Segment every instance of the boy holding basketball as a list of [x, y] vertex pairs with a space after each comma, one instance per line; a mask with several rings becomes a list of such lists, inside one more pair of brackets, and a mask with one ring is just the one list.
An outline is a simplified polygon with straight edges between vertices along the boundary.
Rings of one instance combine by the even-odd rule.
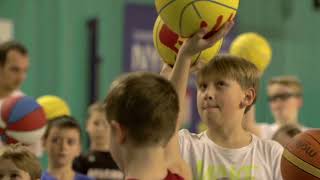
[[[197, 72], [197, 103], [198, 111], [202, 120], [207, 124], [208, 130], [199, 134], [193, 134], [186, 130], [176, 131], [176, 136], [179, 136], [180, 151], [176, 146], [168, 146], [166, 151], [173, 155], [181, 153], [184, 160], [192, 167], [193, 179], [209, 180], [216, 179], [242, 179], [277, 180], [282, 179], [280, 171], [280, 160], [283, 149], [280, 144], [270, 141], [262, 140], [243, 129], [242, 124], [245, 114], [255, 102], [256, 98], [259, 79], [258, 69], [251, 63], [243, 59], [228, 55], [216, 57], [210, 62]], [[218, 31], [215, 35], [208, 39], [203, 38], [208, 31], [204, 28], [186, 41], [181, 47], [170, 79], [175, 86], [181, 100], [185, 96], [191, 61], [191, 57], [201, 51], [213, 45], [231, 29], [233, 22], [227, 22], [222, 30]], [[179, 130], [179, 122], [176, 129]]]

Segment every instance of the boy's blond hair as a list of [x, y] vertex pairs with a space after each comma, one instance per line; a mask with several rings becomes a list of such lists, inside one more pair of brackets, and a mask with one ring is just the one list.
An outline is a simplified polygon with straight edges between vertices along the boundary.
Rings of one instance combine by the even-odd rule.
[[257, 98], [259, 85], [259, 71], [256, 66], [252, 63], [242, 58], [235, 56], [224, 54], [226, 55], [218, 55], [197, 73], [197, 84], [201, 84], [204, 81], [208, 80], [222, 77], [234, 80], [238, 83], [243, 90], [250, 89], [248, 88], [252, 88], [256, 91], [256, 96], [252, 104], [245, 109], [245, 114], [255, 102]]
[[9, 145], [5, 147], [1, 150], [0, 159], [5, 160], [9, 160], [13, 162], [18, 168], [26, 172], [30, 175], [31, 179], [32, 180], [40, 179], [41, 175], [41, 167], [39, 162], [36, 156], [32, 153], [25, 147], [20, 144], [12, 144], [14, 145]]
[[268, 86], [270, 86], [274, 84], [279, 84], [290, 88], [293, 89], [296, 94], [301, 96], [303, 93], [303, 89], [302, 85], [300, 81], [297, 77], [287, 75], [289, 76], [277, 76], [270, 79], [268, 83]]

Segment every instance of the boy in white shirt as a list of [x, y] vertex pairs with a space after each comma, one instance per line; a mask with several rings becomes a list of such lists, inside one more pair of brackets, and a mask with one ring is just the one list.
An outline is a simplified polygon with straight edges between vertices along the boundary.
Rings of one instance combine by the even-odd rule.
[[[179, 138], [180, 151], [174, 144], [166, 149], [173, 155], [181, 153], [184, 160], [192, 167], [193, 179], [209, 180], [218, 179], [237, 179], [281, 180], [280, 165], [281, 156], [283, 149], [278, 143], [260, 139], [243, 129], [242, 123], [245, 114], [255, 102], [257, 93], [259, 78], [259, 74], [258, 70], [252, 63], [240, 58], [228, 55], [217, 56], [197, 73], [197, 103], [198, 111], [202, 120], [207, 124], [208, 130], [199, 134], [195, 134], [191, 133], [187, 130], [182, 130], [175, 135]], [[202, 38], [208, 33], [208, 29], [204, 28], [192, 37], [186, 40], [180, 49], [170, 80], [174, 84], [179, 96], [181, 104], [185, 96], [192, 56], [213, 45], [231, 29], [233, 22], [227, 22], [215, 35], [208, 39]], [[181, 123], [181, 114], [179, 120]], [[179, 124], [176, 129], [179, 130]]]

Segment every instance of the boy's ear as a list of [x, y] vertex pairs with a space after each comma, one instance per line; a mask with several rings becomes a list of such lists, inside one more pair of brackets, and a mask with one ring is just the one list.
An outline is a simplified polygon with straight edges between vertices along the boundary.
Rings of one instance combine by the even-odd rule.
[[122, 126], [116, 121], [112, 120], [110, 123], [110, 127], [112, 136], [114, 137], [117, 143], [121, 144], [125, 143], [125, 142], [127, 138], [127, 133], [126, 129]]
[[249, 89], [245, 90], [245, 95], [243, 100], [241, 101], [240, 106], [242, 108], [244, 108], [248, 106], [252, 105], [256, 97], [256, 92], [254, 88], [247, 88]]

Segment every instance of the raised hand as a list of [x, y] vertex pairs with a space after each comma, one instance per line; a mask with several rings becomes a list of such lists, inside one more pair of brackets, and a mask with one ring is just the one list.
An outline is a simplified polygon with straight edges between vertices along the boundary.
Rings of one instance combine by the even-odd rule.
[[234, 22], [232, 21], [228, 21], [214, 34], [210, 37], [206, 39], [205, 36], [209, 33], [209, 29], [206, 27], [202, 27], [199, 32], [198, 32], [184, 42], [179, 51], [179, 54], [188, 57], [190, 57], [210, 47], [211, 47], [222, 38], [230, 31], [234, 24]]

